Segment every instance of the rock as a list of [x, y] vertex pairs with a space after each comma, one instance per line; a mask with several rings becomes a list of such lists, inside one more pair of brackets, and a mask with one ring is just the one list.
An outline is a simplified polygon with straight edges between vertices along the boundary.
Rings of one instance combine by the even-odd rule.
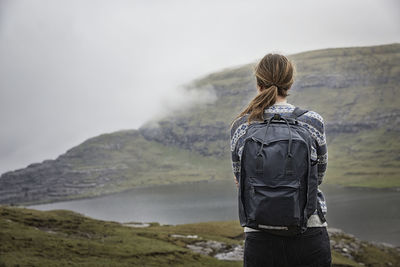
[[205, 247], [198, 245], [192, 245], [189, 244], [185, 246], [193, 251], [193, 252], [205, 255], [209, 255], [214, 251], [211, 248]]
[[139, 228], [149, 227], [151, 225], [148, 223], [124, 223], [121, 225], [125, 226]]
[[238, 261], [242, 261], [243, 260], [244, 250], [243, 246], [239, 245], [238, 245], [233, 248], [233, 249], [226, 252], [219, 253], [214, 256], [216, 258], [220, 260]]
[[178, 234], [173, 234], [169, 236], [172, 236], [170, 237], [179, 238], [187, 238], [192, 239], [196, 239], [199, 237], [196, 235], [185, 235], [187, 236]]
[[239, 261], [243, 260], [243, 245], [237, 245], [232, 247], [225, 244], [221, 242], [210, 240], [206, 241], [202, 241], [196, 242], [192, 244], [188, 244], [186, 247], [192, 250], [193, 252], [198, 253], [205, 255], [213, 256], [220, 260]]

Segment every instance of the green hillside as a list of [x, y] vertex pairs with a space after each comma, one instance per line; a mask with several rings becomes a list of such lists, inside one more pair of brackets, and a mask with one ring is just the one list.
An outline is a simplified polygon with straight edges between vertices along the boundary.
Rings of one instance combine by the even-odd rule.
[[[221, 253], [220, 249], [214, 248], [205, 255], [192, 251], [191, 246], [211, 240], [223, 245], [223, 250], [228, 251], [237, 246], [243, 244], [243, 231], [238, 221], [200, 223], [171, 226], [167, 225], [161, 226], [156, 223], [151, 224], [147, 227], [139, 228], [115, 222], [96, 220], [71, 211], [63, 210], [44, 211], [6, 206], [0, 206], [0, 266], [4, 267], [13, 266], [122, 266], [194, 266], [242, 266], [242, 261], [235, 261], [219, 260], [213, 256], [217, 253]], [[398, 266], [400, 259], [398, 249], [384, 246], [377, 246], [370, 243], [357, 240], [353, 237], [342, 233], [331, 233], [332, 246], [333, 266], [359, 266], [359, 262], [366, 266]]]
[[[207, 180], [232, 179], [229, 145], [229, 124], [256, 93], [255, 82], [252, 72], [256, 61], [252, 63], [203, 76], [185, 85], [188, 91], [197, 91], [199, 96], [211, 95], [208, 101], [197, 104], [188, 109], [177, 111], [158, 121], [150, 121], [137, 130], [124, 130], [93, 137], [74, 147], [55, 159], [31, 164], [25, 168], [5, 173], [0, 177], [0, 203], [37, 203], [99, 195], [123, 190], [138, 186]], [[400, 88], [400, 43], [379, 46], [325, 49], [290, 55], [297, 68], [296, 78], [287, 102], [319, 112], [325, 118], [329, 159], [325, 183], [380, 188], [400, 187]]]
[[[295, 63], [297, 70], [296, 79], [287, 102], [321, 113], [325, 120], [328, 144], [329, 163], [325, 182], [350, 186], [387, 187], [400, 187], [400, 125], [400, 44], [382, 46], [327, 49], [297, 54], [289, 56]], [[216, 101], [201, 108], [196, 108], [194, 112], [183, 111], [179, 116], [179, 124], [170, 122], [172, 118], [166, 118], [160, 122], [162, 130], [151, 139], [173, 145], [162, 137], [174, 134], [174, 142], [180, 146], [198, 151], [206, 156], [214, 156], [229, 159], [227, 124], [241, 111], [256, 93], [252, 69], [254, 63], [208, 75], [193, 82], [193, 88], [213, 89], [218, 97]], [[214, 133], [210, 138], [206, 131], [212, 128]]]

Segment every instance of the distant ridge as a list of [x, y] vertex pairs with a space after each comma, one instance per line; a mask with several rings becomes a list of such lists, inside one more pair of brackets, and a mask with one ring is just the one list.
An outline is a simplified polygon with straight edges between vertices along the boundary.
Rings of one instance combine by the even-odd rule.
[[[187, 90], [196, 90], [213, 96], [210, 101], [189, 110], [181, 110], [158, 121], [150, 121], [137, 130], [125, 130], [93, 137], [70, 149], [55, 159], [31, 164], [24, 168], [3, 173], [0, 178], [0, 203], [23, 204], [56, 201], [101, 195], [142, 186], [232, 178], [229, 151], [229, 124], [256, 93], [252, 69], [255, 62], [205, 75], [187, 85]], [[377, 46], [323, 49], [295, 54], [288, 56], [296, 63], [297, 75], [287, 102], [319, 112], [325, 118], [329, 155], [328, 170], [325, 182], [350, 186], [389, 188], [400, 187], [400, 90], [400, 43]]]

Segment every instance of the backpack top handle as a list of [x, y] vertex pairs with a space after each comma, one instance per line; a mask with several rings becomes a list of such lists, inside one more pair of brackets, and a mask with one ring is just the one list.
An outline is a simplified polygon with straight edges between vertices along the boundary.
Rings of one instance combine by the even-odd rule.
[[[302, 109], [296, 106], [295, 109], [286, 117], [290, 120], [288, 121], [292, 121], [289, 119], [293, 119], [295, 120], [302, 115], [308, 112], [308, 110]], [[283, 115], [282, 117], [280, 114], [276, 113], [274, 113], [272, 117], [273, 119], [277, 121], [282, 120]], [[263, 115], [264, 122], [266, 123], [272, 118], [270, 117], [265, 118], [265, 112]]]

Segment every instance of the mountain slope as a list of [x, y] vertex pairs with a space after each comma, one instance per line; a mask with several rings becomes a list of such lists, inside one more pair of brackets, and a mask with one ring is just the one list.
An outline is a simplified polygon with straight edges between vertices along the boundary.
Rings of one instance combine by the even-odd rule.
[[[216, 179], [232, 179], [229, 150], [229, 124], [256, 93], [255, 82], [252, 72], [253, 63], [210, 74], [195, 80], [186, 86], [186, 90], [215, 95], [214, 100], [183, 110], [157, 121], [150, 121], [137, 130], [124, 130], [91, 138], [64, 153], [56, 159], [32, 164], [25, 168], [4, 173], [0, 178], [0, 203], [33, 203], [91, 196], [120, 191], [137, 186]], [[297, 69], [296, 79], [287, 102], [319, 112], [325, 119], [328, 144], [329, 161], [325, 182], [353, 186], [386, 187], [400, 187], [400, 152], [400, 88], [400, 43], [380, 46], [326, 49], [301, 53], [289, 56], [295, 62]]]

